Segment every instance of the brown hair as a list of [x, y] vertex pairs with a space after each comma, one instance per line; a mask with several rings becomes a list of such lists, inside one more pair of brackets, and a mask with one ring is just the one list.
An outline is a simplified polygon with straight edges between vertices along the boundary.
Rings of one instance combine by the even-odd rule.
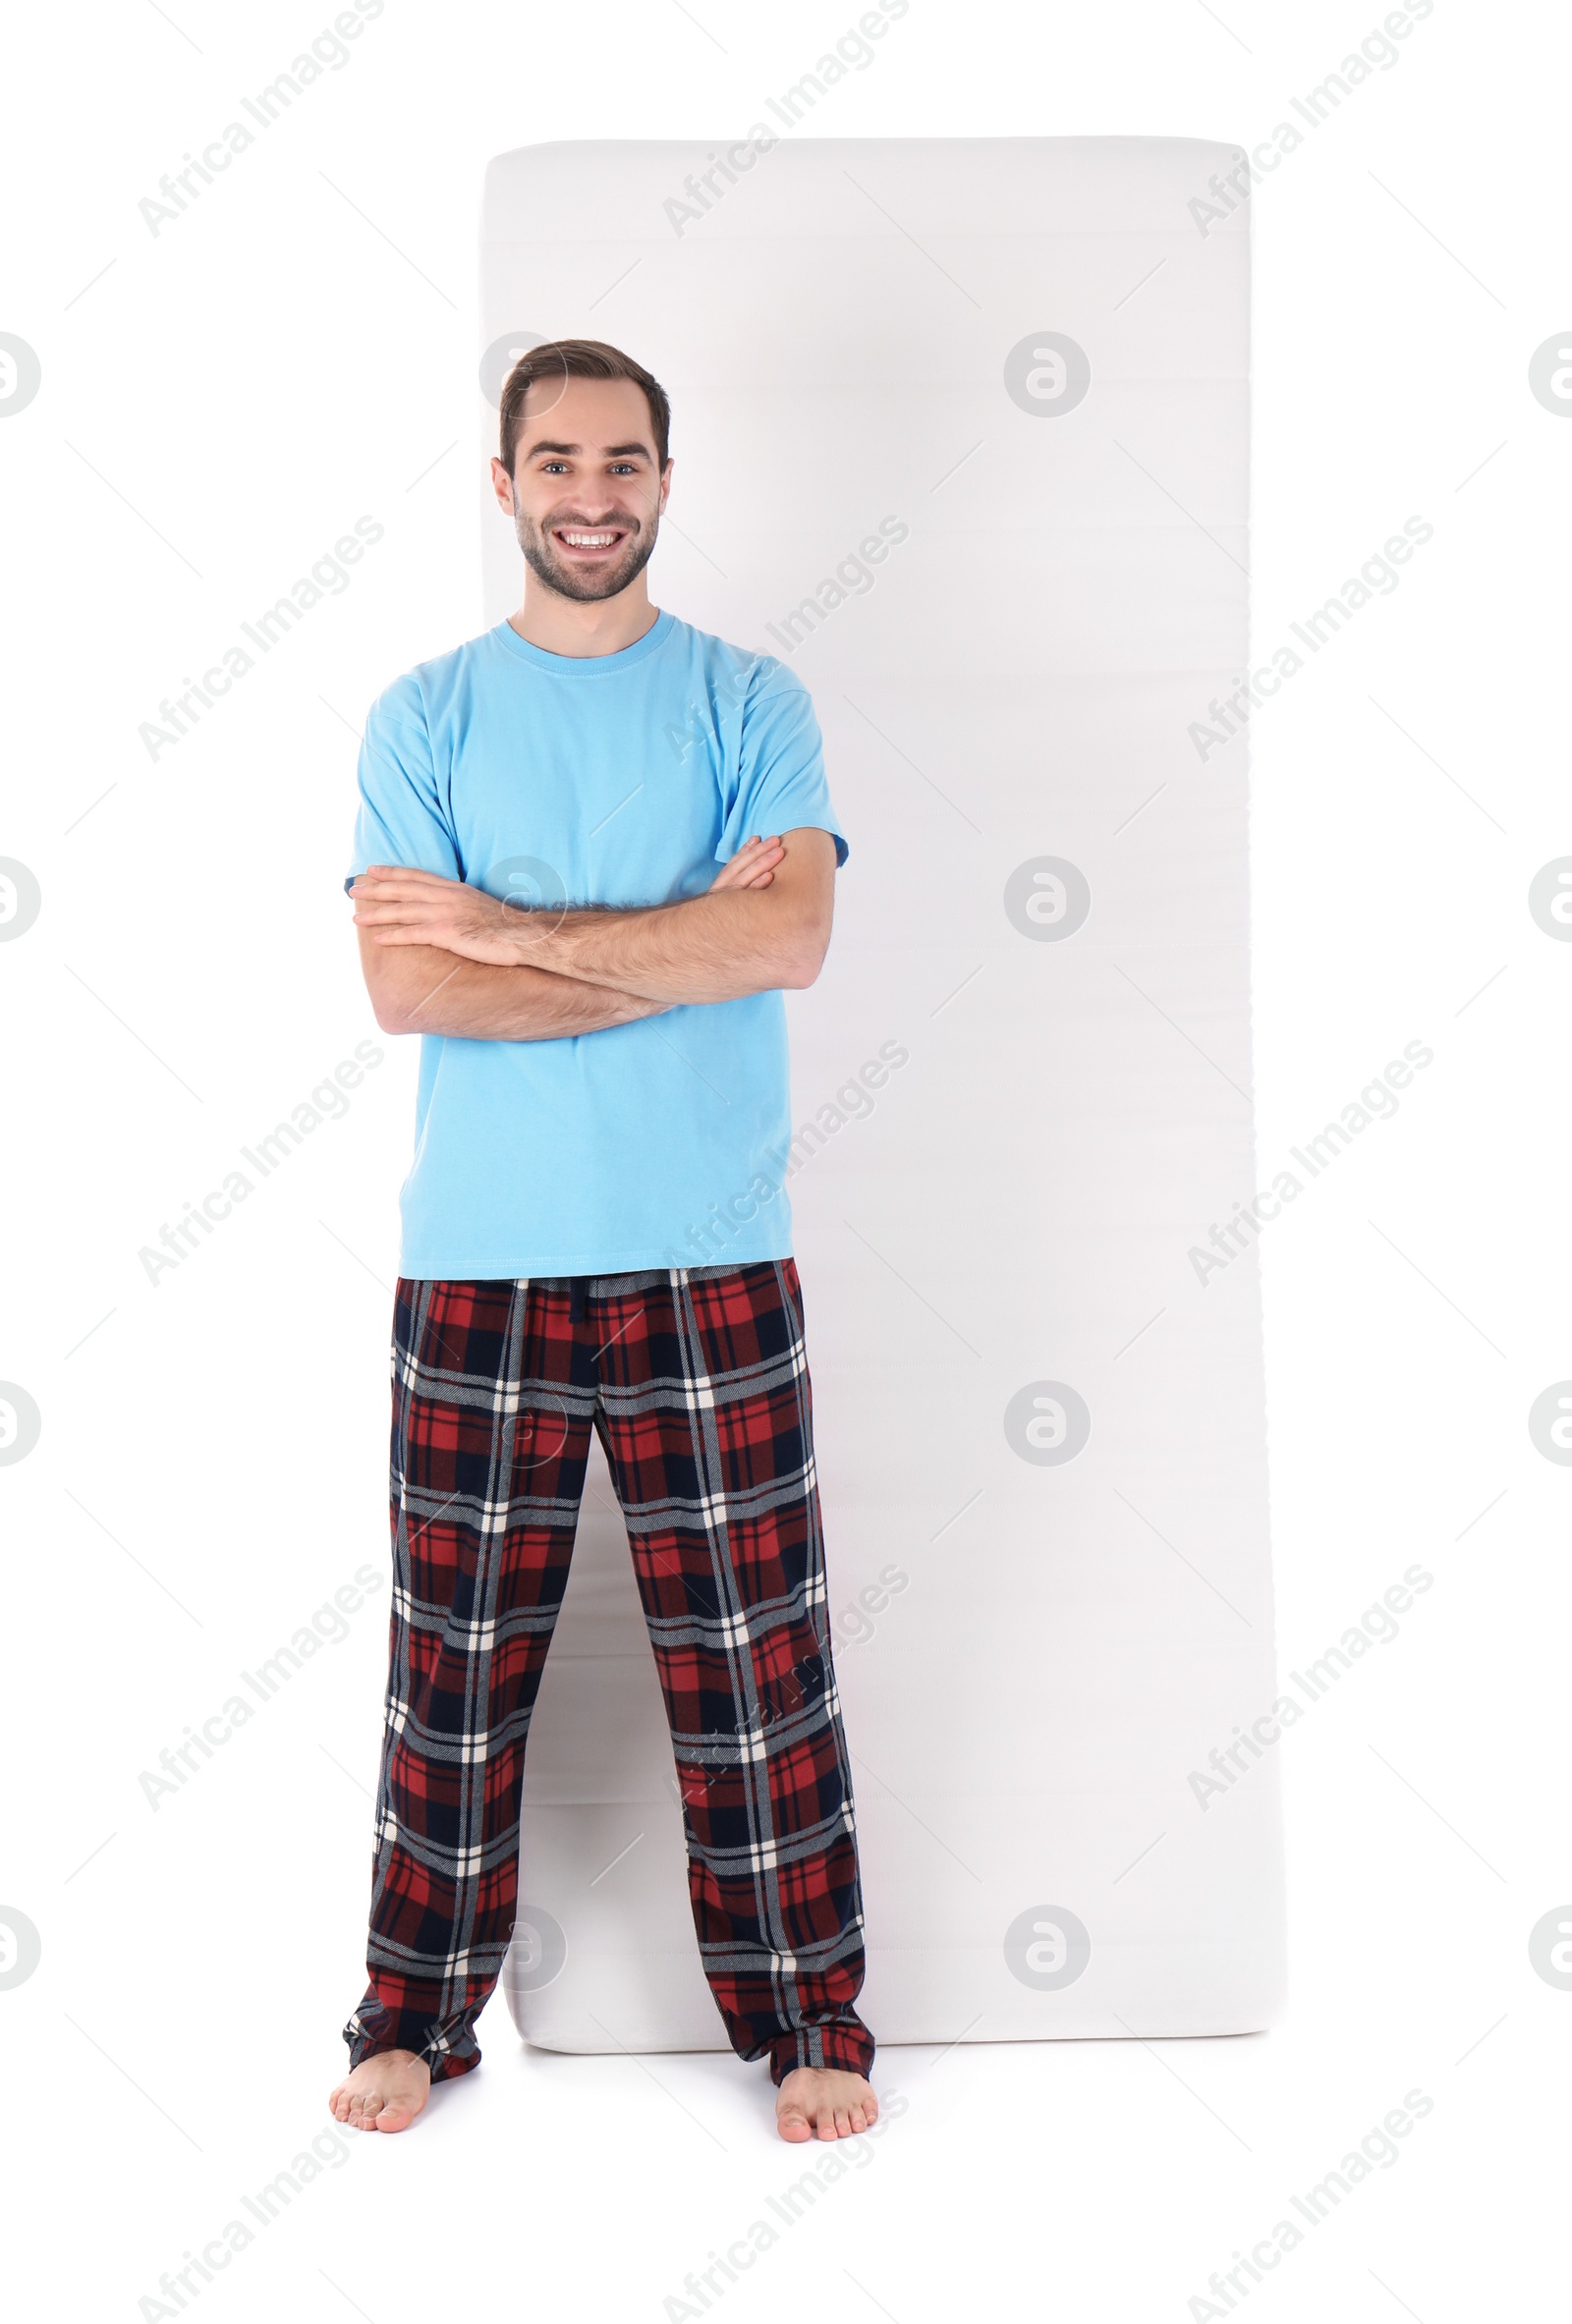
[[504, 384], [500, 404], [500, 459], [511, 478], [516, 451], [528, 388], [535, 381], [558, 383], [569, 377], [631, 380], [643, 390], [649, 410], [658, 467], [663, 471], [668, 458], [670, 404], [664, 390], [647, 369], [610, 344], [583, 338], [548, 341], [527, 352], [514, 365]]

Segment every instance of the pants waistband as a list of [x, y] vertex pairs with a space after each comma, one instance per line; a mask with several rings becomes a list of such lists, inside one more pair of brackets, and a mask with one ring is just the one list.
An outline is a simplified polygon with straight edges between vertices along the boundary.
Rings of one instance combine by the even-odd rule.
[[533, 1286], [545, 1290], [598, 1298], [613, 1297], [684, 1281], [708, 1279], [741, 1272], [738, 1265], [706, 1264], [678, 1268], [653, 1268], [630, 1272], [569, 1276], [539, 1276], [523, 1279]]

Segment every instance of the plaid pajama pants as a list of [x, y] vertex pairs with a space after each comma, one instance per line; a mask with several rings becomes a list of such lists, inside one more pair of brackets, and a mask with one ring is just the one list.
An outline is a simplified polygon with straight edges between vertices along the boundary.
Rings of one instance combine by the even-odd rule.
[[344, 2030], [352, 2063], [393, 2047], [420, 2053], [440, 2080], [479, 2064], [474, 2022], [497, 1981], [515, 1922], [523, 1764], [531, 1716], [567, 1579], [592, 1427], [599, 1433], [622, 1511], [669, 1720], [688, 1844], [690, 1894], [702, 1964], [733, 2047], [743, 2059], [768, 2058], [773, 2082], [801, 2064], [870, 2070], [875, 2045], [853, 2008], [864, 1977], [863, 1924], [850, 1772], [833, 1672], [799, 1278], [792, 1257], [749, 1265], [515, 1281], [398, 1281], [394, 1326], [391, 1488], [393, 1600], [367, 1957], [368, 1990]]

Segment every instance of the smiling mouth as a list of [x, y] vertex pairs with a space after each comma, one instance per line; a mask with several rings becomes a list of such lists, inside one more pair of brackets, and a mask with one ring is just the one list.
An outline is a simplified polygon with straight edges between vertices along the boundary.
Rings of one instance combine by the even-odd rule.
[[626, 528], [612, 526], [595, 528], [573, 526], [551, 527], [551, 537], [555, 545], [570, 556], [591, 561], [604, 558], [616, 552], [628, 536]]

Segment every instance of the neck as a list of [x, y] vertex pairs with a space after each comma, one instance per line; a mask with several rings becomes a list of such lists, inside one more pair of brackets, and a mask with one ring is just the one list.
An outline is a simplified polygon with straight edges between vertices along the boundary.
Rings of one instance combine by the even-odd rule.
[[508, 617], [510, 625], [522, 638], [547, 651], [573, 658], [593, 657], [617, 652], [639, 640], [653, 625], [660, 610], [650, 603], [645, 573], [612, 598], [589, 601], [568, 598], [544, 585], [528, 567], [523, 606]]

